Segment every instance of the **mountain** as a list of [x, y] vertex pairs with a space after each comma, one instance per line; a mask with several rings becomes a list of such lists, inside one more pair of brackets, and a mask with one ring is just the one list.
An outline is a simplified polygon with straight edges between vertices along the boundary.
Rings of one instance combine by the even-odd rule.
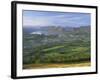
[[61, 33], [66, 31], [70, 31], [74, 29], [74, 27], [67, 27], [53, 26], [39, 26], [35, 27], [37, 26], [33, 27], [27, 26], [28, 27], [23, 27], [23, 32], [28, 34], [36, 32], [39, 32], [43, 34], [50, 35], [56, 35], [61, 34]]
[[[81, 40], [84, 41], [90, 41], [90, 26], [75, 27], [62, 27], [50, 26], [52, 27], [48, 26], [43, 26], [45, 27], [33, 27], [29, 28], [31, 27], [25, 28], [23, 30], [24, 34], [28, 34], [28, 36], [32, 37], [32, 41], [33, 40], [39, 41], [38, 42], [38, 43], [36, 41], [35, 44], [37, 43], [38, 44], [39, 42], [45, 43], [49, 43], [60, 42], [68, 42]], [[26, 35], [23, 36], [27, 38], [27, 35]], [[33, 36], [35, 37], [33, 38], [32, 36]]]
[[28, 26], [24, 26], [23, 28], [23, 32], [28, 34], [36, 31], [39, 31], [40, 29], [37, 25], [37, 27]]
[[[29, 27], [25, 28], [27, 27], [23, 28], [23, 33], [28, 34], [35, 35], [33, 34], [41, 35], [45, 35], [45, 37], [49, 36], [52, 35], [50, 36], [55, 36], [55, 38], [52, 38], [51, 40], [50, 38], [51, 42], [52, 40], [53, 39], [53, 41], [55, 40], [56, 42], [58, 38], [59, 41], [67, 41], [80, 40], [84, 40], [89, 41], [90, 37], [90, 26], [86, 26], [76, 27], [61, 27], [57, 26], [59, 27], [53, 26], [46, 26], [42, 27]], [[50, 40], [49, 39], [48, 37], [48, 41]]]

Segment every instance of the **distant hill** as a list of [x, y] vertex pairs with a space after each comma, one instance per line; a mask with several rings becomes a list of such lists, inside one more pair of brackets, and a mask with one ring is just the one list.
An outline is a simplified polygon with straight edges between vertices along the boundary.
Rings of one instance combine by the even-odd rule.
[[44, 26], [40, 27], [36, 26], [38, 27], [23, 27], [23, 32], [25, 33], [29, 33], [29, 34], [33, 32], [39, 32], [40, 30], [41, 33], [50, 35], [51, 33], [51, 35], [54, 34], [59, 34], [66, 31], [72, 31], [82, 29], [86, 29], [87, 30], [88, 28], [88, 31], [90, 26], [86, 26], [78, 27], [64, 27], [56, 26], [58, 27], [54, 26]]
[[[66, 42], [76, 41], [80, 40], [88, 42], [86, 41], [90, 41], [90, 26], [75, 27], [60, 27], [50, 26], [52, 27], [48, 26], [43, 26], [45, 27], [38, 27], [40, 28], [36, 27], [32, 27], [24, 28], [23, 30], [24, 34], [33, 35], [37, 36], [33, 38], [40, 42], [42, 41], [42, 43], [45, 42], [43, 43], [48, 43], [51, 42], [49, 43], [60, 42], [64, 42], [68, 41]], [[39, 36], [40, 35], [42, 36]], [[42, 38], [39, 38], [40, 37]]]

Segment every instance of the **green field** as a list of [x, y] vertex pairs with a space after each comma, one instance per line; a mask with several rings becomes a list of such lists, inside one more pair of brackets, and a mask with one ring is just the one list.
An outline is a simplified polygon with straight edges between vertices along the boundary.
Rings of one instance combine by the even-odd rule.
[[42, 50], [45, 51], [49, 51], [62, 48], [63, 47], [65, 46], [55, 46], [53, 47]]
[[87, 42], [79, 42], [81, 43], [77, 42], [72, 42], [74, 43], [67, 43], [59, 44], [58, 46], [56, 43], [54, 47], [54, 43], [52, 47], [52, 44], [50, 48], [50, 45], [48, 48], [46, 45], [41, 47], [42, 46], [40, 46], [36, 48], [34, 48], [34, 56], [31, 55], [33, 55], [32, 53], [27, 57], [26, 58], [24, 61], [27, 60], [26, 63], [25, 62], [23, 68], [41, 68], [45, 67], [43, 68], [48, 67], [69, 67], [80, 66], [81, 63], [81, 66], [90, 66], [90, 51], [89, 44], [91, 43]]

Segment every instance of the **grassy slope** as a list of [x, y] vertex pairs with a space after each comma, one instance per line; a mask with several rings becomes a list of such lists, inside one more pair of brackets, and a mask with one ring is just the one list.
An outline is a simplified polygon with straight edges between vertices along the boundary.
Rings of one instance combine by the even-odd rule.
[[59, 49], [65, 46], [58, 45], [60, 46], [56, 46], [49, 48], [42, 50], [44, 51], [48, 51], [52, 50]]
[[[52, 68], [56, 67], [57, 68], [72, 67], [79, 67], [90, 66], [90, 62], [89, 57], [90, 59], [90, 55], [89, 51], [90, 51], [88, 46], [87, 45], [83, 45], [83, 44], [79, 46], [79, 45], [74, 44], [70, 45], [66, 44], [68, 45], [65, 44], [61, 44], [63, 45], [54, 46], [49, 48], [45, 48], [41, 50], [45, 53], [43, 53], [45, 57], [45, 58], [44, 60], [48, 62], [40, 62], [36, 63], [24, 64], [23, 68], [25, 69], [29, 69], [34, 68], [32, 69], [37, 68]], [[63, 53], [60, 52], [63, 50]], [[53, 60], [55, 62], [52, 62]], [[41, 58], [40, 56], [39, 59]], [[49, 62], [50, 60], [51, 62]]]
[[[67, 67], [68, 65], [74, 67], [75, 65], [78, 66], [81, 64], [81, 66], [86, 66], [90, 65], [90, 60], [91, 56], [90, 49], [90, 38], [89, 33], [90, 35], [89, 31], [90, 32], [87, 28], [83, 29], [85, 28], [80, 29], [82, 28], [75, 30], [68, 33], [66, 32], [62, 33], [66, 36], [61, 35], [63, 36], [59, 38], [59, 37], [50, 36], [38, 35], [30, 35], [26, 36], [25, 34], [24, 39], [25, 37], [24, 41], [24, 45], [26, 48], [24, 49], [23, 62], [25, 68], [30, 68], [30, 67], [35, 68], [38, 67], [36, 68], [40, 67], [38, 68], [47, 67], [61, 67], [65, 66]], [[70, 34], [72, 35], [74, 36], [70, 36]], [[56, 66], [54, 65], [58, 65]], [[30, 66], [28, 67], [26, 66]], [[35, 66], [37, 67], [34, 67]]]

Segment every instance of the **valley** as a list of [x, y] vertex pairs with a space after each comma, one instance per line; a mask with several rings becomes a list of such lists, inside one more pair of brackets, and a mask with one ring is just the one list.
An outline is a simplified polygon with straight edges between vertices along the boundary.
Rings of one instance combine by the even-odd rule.
[[90, 35], [90, 26], [86, 26], [76, 27], [68, 27], [52, 26], [49, 26], [45, 27], [33, 29], [31, 28], [29, 29], [23, 29], [23, 66], [24, 64], [23, 68], [25, 69], [36, 68], [49, 68], [56, 67], [54, 68], [61, 67], [59, 68], [68, 67], [76, 67], [85, 66], [89, 66], [92, 64], [90, 63], [91, 57], [91, 51], [90, 44], [91, 46]]

